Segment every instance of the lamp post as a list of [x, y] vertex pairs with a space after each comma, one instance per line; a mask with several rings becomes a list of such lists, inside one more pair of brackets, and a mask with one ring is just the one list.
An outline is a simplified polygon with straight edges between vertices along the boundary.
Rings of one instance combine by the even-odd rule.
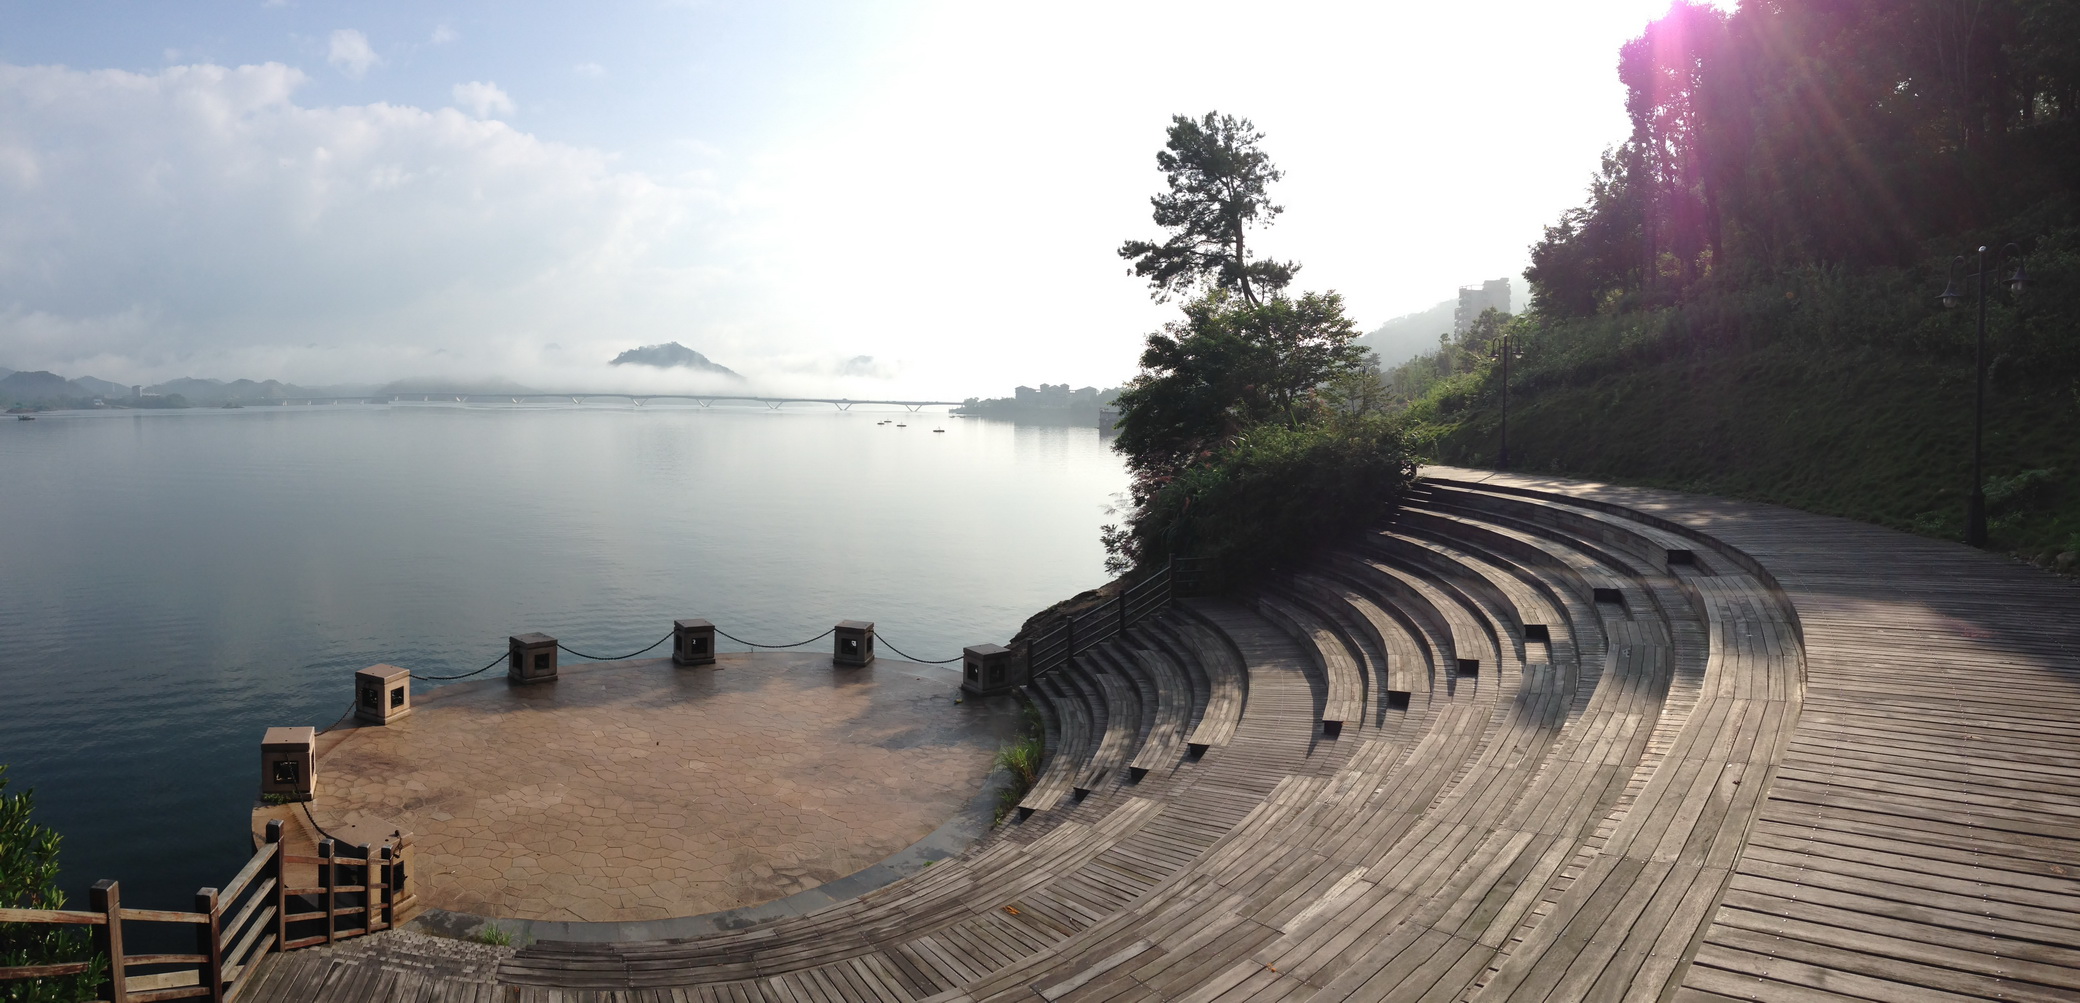
[[[1972, 486], [1966, 513], [1966, 542], [1972, 547], [1984, 547], [1987, 542], [1986, 508], [1983, 487], [1983, 432], [1986, 383], [1986, 315], [1988, 246], [1979, 246], [1976, 252], [1976, 272], [1966, 278], [1976, 280], [1976, 307], [1975, 391], [1971, 475]], [[2022, 251], [2017, 244], [2009, 243], [2002, 250], [2002, 263], [2014, 262], [2014, 270], [2003, 281], [2012, 294], [2021, 294], [2027, 283]], [[1958, 286], [1958, 271], [1966, 262], [1966, 255], [1957, 255], [1951, 263], [1949, 278], [1939, 300], [1947, 308], [1954, 308], [1962, 303], [1963, 295]]]
[[1521, 354], [1512, 334], [1506, 331], [1498, 337], [1490, 357], [1501, 362], [1501, 418], [1500, 439], [1497, 460], [1497, 470], [1507, 470], [1509, 466], [1508, 431], [1509, 396], [1509, 365], [1512, 358], [1521, 359]]

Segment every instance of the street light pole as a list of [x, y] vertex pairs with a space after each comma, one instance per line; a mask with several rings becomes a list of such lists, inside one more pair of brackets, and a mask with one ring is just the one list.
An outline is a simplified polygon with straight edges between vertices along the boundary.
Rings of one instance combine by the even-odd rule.
[[1983, 548], [1987, 541], [1985, 498], [1983, 488], [1983, 427], [1986, 380], [1986, 276], [1985, 259], [1988, 248], [1982, 244], [1977, 250], [1977, 265], [1974, 427], [1971, 476], [1972, 488], [1968, 501], [1966, 536], [1968, 545]]
[[1500, 442], [1498, 456], [1498, 469], [1507, 470], [1509, 466], [1508, 442], [1509, 390], [1510, 336], [1506, 333], [1502, 336], [1501, 351], [1502, 375], [1502, 396]]
[[[1976, 300], [1975, 390], [1970, 493], [1966, 513], [1966, 541], [1969, 546], [1984, 548], [1988, 539], [1986, 505], [1983, 487], [1983, 431], [1986, 389], [1987, 261], [1988, 245], [1976, 249]], [[2013, 294], [2020, 294], [2026, 286], [2027, 279], [2019, 246], [2011, 243], [2003, 248], [2003, 263], [2010, 259], [2015, 261], [2015, 271], [2004, 280]], [[1966, 262], [1965, 256], [1959, 255], [1953, 259], [1950, 279], [1940, 300], [1947, 307], [1955, 307], [1961, 298], [1956, 288], [1956, 270]]]
[[1499, 359], [1501, 364], [1501, 417], [1500, 440], [1497, 459], [1497, 470], [1507, 470], [1509, 466], [1508, 431], [1509, 401], [1509, 367], [1512, 356], [1517, 355], [1512, 335], [1506, 331], [1499, 336], [1492, 357]]

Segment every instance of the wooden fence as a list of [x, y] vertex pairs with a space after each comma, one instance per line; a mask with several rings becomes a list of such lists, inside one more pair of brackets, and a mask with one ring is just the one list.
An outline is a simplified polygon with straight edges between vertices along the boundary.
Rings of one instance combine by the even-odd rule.
[[[347, 845], [326, 837], [318, 842], [316, 857], [287, 853], [282, 840], [282, 822], [269, 821], [264, 844], [223, 889], [204, 888], [196, 893], [193, 912], [123, 907], [117, 881], [101, 880], [91, 890], [89, 911], [0, 908], [0, 922], [91, 926], [94, 956], [107, 963], [100, 999], [109, 1003], [136, 1003], [193, 998], [225, 1003], [236, 999], [260, 960], [269, 952], [312, 946], [390, 928], [413, 906], [403, 855], [409, 836], [374, 847]], [[184, 924], [194, 929], [193, 953], [128, 954], [124, 945], [125, 923]], [[92, 970], [92, 960], [50, 965], [0, 967], [0, 981], [78, 975]]]
[[1175, 558], [1158, 572], [1127, 588], [1112, 598], [1065, 620], [1031, 640], [1027, 655], [1030, 677], [1035, 678], [1060, 668], [1076, 656], [1121, 633], [1128, 627], [1167, 608], [1176, 597], [1197, 594], [1201, 573], [1198, 559]]

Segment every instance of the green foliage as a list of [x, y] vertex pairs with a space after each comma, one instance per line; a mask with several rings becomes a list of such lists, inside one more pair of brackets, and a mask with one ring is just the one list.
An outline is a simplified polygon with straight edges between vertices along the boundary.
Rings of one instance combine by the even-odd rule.
[[[1509, 322], [1524, 337], [1525, 358], [1512, 367], [1509, 433], [1513, 467], [1744, 497], [1864, 520], [1926, 535], [1959, 540], [1969, 483], [1975, 318], [1971, 307], [1946, 311], [1935, 304], [1947, 264], [1939, 259], [1918, 268], [1803, 267], [1773, 280], [1704, 282], [1674, 305], [1581, 318], [1520, 317]], [[2033, 286], [2019, 298], [1995, 291], [1988, 303], [1987, 488], [1992, 546], [2033, 558], [2069, 550], [2080, 525], [2080, 406], [2080, 264], [2080, 226], [2045, 232], [2030, 262]], [[1407, 410], [1412, 448], [1438, 461], [1484, 465], [1494, 462], [1500, 423], [1500, 372], [1485, 361], [1478, 368], [1431, 383]]]
[[1259, 306], [1246, 305], [1218, 291], [1185, 304], [1185, 318], [1148, 337], [1139, 374], [1117, 400], [1119, 437], [1115, 444], [1137, 473], [1166, 476], [1246, 430], [1268, 422], [1294, 427], [1322, 417], [1328, 408], [1316, 393], [1323, 385], [1369, 368], [1364, 348], [1351, 343], [1358, 333], [1336, 293], [1309, 293], [1297, 300], [1280, 298]]
[[1321, 547], [1340, 541], [1349, 532], [1382, 519], [1413, 478], [1399, 420], [1381, 415], [1338, 416], [1318, 423], [1291, 428], [1268, 424], [1249, 429], [1230, 445], [1189, 466], [1159, 486], [1138, 510], [1129, 528], [1108, 541], [1119, 556], [1146, 567], [1176, 555], [1211, 559], [1214, 587], [1224, 587], [1291, 561], [1303, 561]]
[[998, 792], [993, 824], [1001, 824], [1032, 789], [1040, 773], [1044, 757], [1044, 739], [1039, 722], [1029, 709], [1025, 719], [1025, 733], [1016, 741], [1000, 748], [995, 758], [995, 766], [1009, 773], [1010, 783]]
[[1159, 299], [1171, 294], [1188, 295], [1201, 287], [1236, 293], [1252, 307], [1277, 294], [1292, 280], [1297, 264], [1249, 259], [1245, 233], [1253, 225], [1268, 225], [1283, 209], [1268, 202], [1268, 186], [1283, 176], [1258, 145], [1263, 137], [1249, 120], [1210, 111], [1200, 120], [1174, 115], [1165, 148], [1157, 153], [1157, 165], [1164, 172], [1168, 190], [1151, 198], [1156, 225], [1170, 232], [1162, 242], [1129, 240], [1117, 252], [1132, 262], [1134, 274], [1151, 282]]
[[[1534, 309], [1554, 320], [1672, 305], [1704, 282], [1771, 278], [1803, 269], [1898, 267], [1926, 259], [1931, 241], [1953, 242], [2069, 197], [2080, 168], [2080, 15], [2068, 0], [2004, 0], [1843, 4], [1805, 0], [1744, 3], [1732, 14], [1682, 0], [1621, 50], [1617, 64], [1633, 132], [1604, 158], [1581, 207], [1567, 211], [1530, 252]], [[2017, 237], [2044, 232], [2038, 225], [2017, 227]]]
[[495, 922], [487, 922], [485, 926], [476, 933], [474, 939], [479, 943], [492, 946], [511, 946], [514, 942], [514, 932], [499, 927]]
[[1108, 571], [1130, 573], [1180, 555], [1214, 559], [1213, 584], [1236, 581], [1285, 557], [1301, 555], [1381, 514], [1411, 477], [1398, 421], [1381, 413], [1391, 396], [1335, 292], [1308, 293], [1294, 300], [1282, 294], [1298, 265], [1248, 260], [1243, 231], [1281, 211], [1266, 201], [1266, 187], [1281, 176], [1258, 147], [1261, 137], [1247, 121], [1209, 113], [1201, 122], [1175, 117], [1160, 161], [1171, 189], [1154, 199], [1157, 223], [1174, 232], [1165, 244], [1130, 241], [1120, 250], [1161, 294], [1204, 289], [1183, 306], [1184, 317], [1147, 338], [1140, 373], [1119, 396], [1116, 449], [1125, 455], [1134, 479], [1125, 523], [1103, 527]]
[[[0, 765], [0, 908], [62, 909], [66, 899], [57, 887], [59, 835], [32, 822], [33, 790], [7, 795], [6, 765]], [[93, 960], [94, 968], [84, 975], [0, 982], [0, 1000], [43, 1003], [91, 999], [106, 971], [106, 964], [92, 957], [92, 943], [83, 928], [75, 926], [0, 923], [0, 967], [56, 964]]]

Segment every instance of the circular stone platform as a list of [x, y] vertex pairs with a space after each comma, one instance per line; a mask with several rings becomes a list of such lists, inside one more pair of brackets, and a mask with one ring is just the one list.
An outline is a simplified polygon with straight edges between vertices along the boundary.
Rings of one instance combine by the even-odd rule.
[[681, 669], [662, 659], [566, 666], [557, 682], [515, 687], [500, 677], [425, 692], [400, 722], [329, 733], [321, 743], [314, 820], [327, 829], [374, 816], [413, 833], [418, 901], [428, 907], [488, 917], [573, 922], [626, 922], [698, 915], [768, 902], [859, 871], [927, 836], [973, 800], [991, 771], [994, 752], [1019, 729], [1016, 704], [1004, 699], [958, 703], [958, 671], [884, 659], [865, 669], [835, 669], [826, 654], [719, 655], [717, 665]]

